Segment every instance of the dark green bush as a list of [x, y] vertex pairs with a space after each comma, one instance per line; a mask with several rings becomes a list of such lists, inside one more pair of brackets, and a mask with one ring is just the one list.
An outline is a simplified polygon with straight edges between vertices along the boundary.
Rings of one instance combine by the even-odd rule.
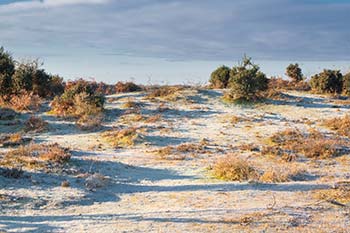
[[350, 72], [348, 73], [347, 74], [343, 76], [343, 90], [344, 94], [349, 96], [350, 94]]
[[296, 64], [290, 64], [286, 69], [286, 73], [288, 77], [292, 79], [292, 81], [297, 82], [301, 81], [303, 80], [303, 76], [301, 68], [300, 68], [298, 63], [294, 63]]
[[251, 58], [244, 57], [242, 64], [237, 66], [233, 67], [230, 73], [230, 81], [229, 79], [230, 92], [228, 96], [231, 99], [235, 100], [239, 100], [239, 99], [248, 101], [257, 99], [259, 94], [263, 91], [268, 90], [268, 80], [265, 74], [261, 72], [259, 66], [252, 63]]
[[230, 77], [230, 68], [226, 66], [222, 66], [218, 68], [213, 72], [211, 74], [210, 80], [209, 80], [211, 89], [212, 88], [217, 88], [221, 89], [223, 88], [227, 88]]
[[15, 71], [15, 66], [14, 61], [10, 54], [9, 53], [5, 51], [3, 47], [0, 47], [0, 95], [6, 95], [11, 94], [11, 90], [12, 76]]
[[341, 93], [343, 88], [343, 77], [340, 71], [338, 70], [327, 70], [325, 69], [324, 71], [311, 77], [310, 84], [313, 91], [319, 93]]

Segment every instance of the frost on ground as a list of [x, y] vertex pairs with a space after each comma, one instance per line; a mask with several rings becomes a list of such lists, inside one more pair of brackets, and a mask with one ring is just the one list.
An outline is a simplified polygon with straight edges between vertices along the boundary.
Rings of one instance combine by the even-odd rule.
[[[236, 105], [225, 103], [221, 100], [222, 92], [213, 90], [190, 90], [182, 92], [177, 100], [146, 99], [144, 93], [109, 96], [103, 127], [96, 132], [85, 132], [78, 129], [72, 122], [41, 113], [41, 117], [49, 123], [49, 130], [43, 133], [29, 134], [36, 143], [56, 143], [71, 150], [72, 158], [68, 165], [56, 172], [46, 172], [28, 169], [18, 178], [0, 175], [0, 231], [9, 232], [237, 232], [348, 232], [350, 224], [348, 203], [334, 198], [317, 198], [317, 194], [335, 191], [334, 187], [338, 182], [348, 180], [350, 176], [349, 168], [350, 162], [347, 151], [340, 156], [324, 159], [297, 159], [290, 162], [262, 153], [267, 138], [283, 129], [297, 129], [301, 131], [316, 129], [326, 134], [332, 133], [321, 124], [321, 120], [347, 115], [350, 106], [330, 98], [302, 93], [288, 93], [288, 99], [270, 101], [253, 105]], [[293, 166], [304, 171], [298, 179], [277, 183], [258, 180], [236, 181], [225, 181], [213, 178], [211, 168], [216, 159], [233, 154], [250, 162], [261, 171], [265, 171]], [[124, 133], [113, 146], [102, 135], [104, 131], [126, 129], [131, 128], [132, 138], [124, 138]], [[11, 133], [19, 130], [17, 126], [5, 122], [0, 125], [0, 133]], [[9, 148], [1, 148], [0, 152], [5, 153]], [[136, 104], [124, 104], [129, 101]]]

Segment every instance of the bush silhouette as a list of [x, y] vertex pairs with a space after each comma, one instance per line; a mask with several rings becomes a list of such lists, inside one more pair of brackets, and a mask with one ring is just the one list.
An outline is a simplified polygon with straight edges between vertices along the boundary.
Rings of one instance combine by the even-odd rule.
[[327, 70], [325, 69], [324, 71], [311, 77], [310, 84], [313, 90], [314, 91], [318, 93], [341, 93], [343, 84], [343, 77], [340, 71], [338, 70]]
[[211, 73], [211, 76], [209, 81], [212, 88], [220, 88], [218, 89], [226, 88], [228, 84], [230, 76], [230, 68], [226, 66], [221, 66]]

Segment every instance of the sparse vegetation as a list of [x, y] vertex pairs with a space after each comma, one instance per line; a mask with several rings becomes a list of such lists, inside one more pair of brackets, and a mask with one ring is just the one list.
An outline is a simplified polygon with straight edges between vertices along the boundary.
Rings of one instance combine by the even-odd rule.
[[152, 151], [152, 153], [155, 153], [160, 159], [169, 160], [182, 160], [186, 159], [187, 155], [191, 153], [192, 157], [197, 155], [198, 154], [202, 154], [207, 152], [206, 149], [205, 145], [201, 143], [185, 143], [177, 146], [168, 146]]
[[115, 89], [116, 93], [120, 93], [135, 92], [142, 91], [142, 87], [139, 86], [132, 82], [128, 82], [122, 83], [124, 82], [119, 82], [115, 85]]
[[270, 143], [272, 143], [273, 147], [265, 147], [262, 152], [268, 154], [272, 154], [281, 156], [285, 160], [289, 161], [294, 160], [293, 157], [299, 155], [303, 155], [309, 158], [317, 158], [324, 159], [334, 157], [340, 155], [345, 152], [343, 146], [347, 143], [337, 138], [329, 138], [324, 135], [319, 131], [313, 130], [307, 133], [303, 133], [298, 130], [288, 129], [287, 130], [279, 132], [275, 134], [269, 138]]
[[23, 169], [21, 168], [36, 169], [49, 169], [55, 166], [59, 167], [68, 162], [71, 156], [68, 150], [59, 146], [58, 144], [31, 144], [27, 146], [22, 146], [17, 149], [12, 150], [8, 152], [4, 155], [0, 161], [0, 166], [11, 168], [16, 168]]
[[332, 119], [326, 120], [323, 121], [323, 125], [331, 129], [331, 130], [335, 130], [339, 135], [344, 136], [350, 137], [350, 115], [346, 115], [343, 117], [337, 117]]

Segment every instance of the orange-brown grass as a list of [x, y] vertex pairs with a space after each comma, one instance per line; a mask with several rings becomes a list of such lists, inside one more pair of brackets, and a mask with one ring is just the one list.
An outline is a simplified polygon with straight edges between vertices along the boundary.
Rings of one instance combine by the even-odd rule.
[[5, 96], [0, 97], [0, 105], [1, 107], [5, 107], [13, 109], [17, 111], [38, 111], [42, 103], [42, 101], [40, 97], [30, 92], [28, 92], [24, 91], [17, 95]]
[[68, 162], [71, 156], [68, 150], [59, 146], [58, 144], [31, 144], [27, 146], [22, 146], [17, 149], [7, 152], [0, 161], [1, 166], [9, 167], [24, 168], [37, 169], [48, 168], [52, 165], [60, 166]]
[[319, 200], [323, 200], [331, 202], [336, 202], [343, 205], [346, 205], [350, 203], [350, 188], [348, 187], [344, 187], [340, 186], [342, 187], [337, 187], [332, 189], [320, 190], [314, 191], [313, 193], [313, 197]]
[[287, 182], [292, 181], [303, 180], [303, 177], [306, 172], [304, 169], [302, 169], [295, 165], [291, 167], [291, 164], [285, 165], [283, 165], [279, 164], [274, 167], [267, 170], [260, 176], [259, 180], [260, 182], [269, 183], [276, 183]]
[[27, 132], [37, 132], [35, 133], [44, 132], [48, 127], [48, 123], [41, 118], [39, 117], [31, 116], [24, 124], [24, 131]]
[[211, 168], [212, 172], [212, 175], [216, 178], [225, 180], [230, 181], [241, 181], [254, 180], [258, 179], [259, 175], [258, 171], [247, 161], [240, 158], [235, 155], [231, 154], [219, 159], [215, 162]]
[[151, 90], [149, 92], [146, 97], [146, 99], [162, 98], [163, 99], [170, 101], [174, 101], [178, 100], [179, 94], [179, 92], [185, 89], [185, 88], [186, 87], [178, 85], [180, 86], [162, 86], [154, 88]]
[[155, 123], [161, 120], [162, 116], [161, 114], [156, 114], [158, 115], [151, 116], [145, 119], [145, 123]]
[[270, 137], [268, 141], [273, 146], [265, 147], [264, 153], [271, 152], [276, 155], [282, 155], [288, 158], [287, 154], [301, 154], [309, 158], [317, 158], [324, 159], [333, 157], [338, 156], [342, 154], [344, 147], [348, 146], [347, 142], [338, 138], [331, 138], [327, 137], [320, 132], [312, 129], [309, 133], [303, 133], [298, 130], [288, 129], [287, 130], [279, 132]]
[[32, 140], [29, 138], [24, 138], [22, 134], [18, 133], [14, 133], [16, 134], [12, 134], [4, 135], [0, 136], [0, 145], [2, 145], [4, 147], [9, 147], [22, 145], [27, 143]]
[[108, 143], [114, 147], [127, 147], [134, 146], [137, 140], [141, 138], [136, 128], [132, 127], [128, 128], [122, 129], [115, 129], [106, 131], [101, 134], [102, 138]]
[[343, 117], [339, 117], [323, 121], [323, 125], [327, 127], [332, 130], [336, 131], [339, 135], [344, 136], [350, 137], [350, 115], [346, 115]]
[[129, 98], [125, 103], [123, 103], [122, 107], [125, 108], [140, 108], [141, 104], [137, 102], [136, 103], [133, 99]]
[[205, 145], [201, 143], [195, 144], [197, 143], [186, 143], [176, 146], [169, 146], [165, 147], [152, 151], [152, 153], [155, 153], [160, 159], [173, 160], [182, 160], [186, 158], [188, 154], [192, 154], [194, 156], [197, 154], [205, 153], [206, 151]]
[[305, 91], [309, 91], [311, 88], [309, 84], [307, 82], [303, 81], [297, 82], [287, 80], [280, 78], [276, 78], [274, 77], [269, 80], [269, 89], [280, 90], [286, 90]]

